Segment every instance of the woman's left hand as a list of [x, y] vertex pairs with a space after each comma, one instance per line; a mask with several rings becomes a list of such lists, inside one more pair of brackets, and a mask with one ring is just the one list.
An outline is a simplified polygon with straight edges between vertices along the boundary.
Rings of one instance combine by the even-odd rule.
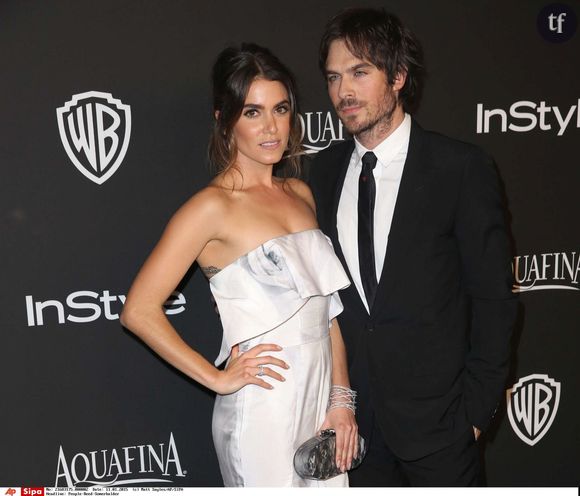
[[336, 434], [336, 466], [343, 472], [349, 470], [353, 459], [358, 453], [358, 427], [356, 423], [354, 414], [349, 408], [334, 408], [328, 411], [324, 422], [320, 430], [329, 429], [334, 429]]

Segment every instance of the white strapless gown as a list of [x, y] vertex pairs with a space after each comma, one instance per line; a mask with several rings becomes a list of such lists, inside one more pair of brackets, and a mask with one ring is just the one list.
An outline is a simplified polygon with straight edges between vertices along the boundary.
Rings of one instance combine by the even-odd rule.
[[294, 472], [293, 457], [296, 450], [304, 441], [317, 434], [325, 417], [331, 382], [332, 360], [328, 322], [342, 311], [342, 305], [336, 292], [350, 283], [335, 254], [329, 239], [317, 228], [269, 240], [224, 268], [210, 279], [210, 286], [218, 307], [224, 332], [221, 350], [215, 364], [219, 365], [230, 356], [232, 346], [239, 343], [241, 353], [260, 343], [274, 343], [284, 348], [281, 352], [267, 352], [282, 359], [291, 366], [288, 370], [273, 366], [287, 381], [281, 382], [264, 377], [275, 389], [269, 390], [253, 385], [246, 386], [234, 394], [216, 396], [212, 426], [215, 446], [225, 486], [348, 486], [347, 474], [342, 474], [327, 481], [304, 480]]

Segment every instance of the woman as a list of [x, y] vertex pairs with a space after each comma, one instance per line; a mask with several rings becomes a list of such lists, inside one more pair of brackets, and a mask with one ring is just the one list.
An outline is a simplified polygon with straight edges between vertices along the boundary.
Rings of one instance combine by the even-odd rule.
[[[296, 179], [279, 179], [272, 175], [273, 165], [280, 161], [287, 147], [296, 164], [300, 135], [294, 81], [288, 70], [266, 49], [246, 43], [239, 48], [224, 49], [214, 65], [213, 76], [215, 122], [209, 150], [210, 160], [219, 171], [210, 184], [187, 201], [171, 219], [162, 237], [137, 276], [129, 292], [121, 318], [121, 323], [135, 333], [164, 359], [196, 381], [217, 393], [213, 421], [214, 441], [225, 486], [284, 486], [323, 485], [298, 478], [291, 465], [296, 448], [323, 428], [334, 428], [337, 433], [336, 463], [344, 471], [350, 466], [358, 439], [352, 397], [349, 393], [344, 346], [335, 317], [343, 309], [336, 293], [349, 282], [326, 237], [317, 228], [313, 198], [306, 184]], [[209, 279], [225, 333], [216, 366], [227, 360], [224, 370], [219, 370], [184, 342], [166, 318], [161, 306], [195, 260]], [[347, 485], [346, 473], [329, 480], [326, 485]]]

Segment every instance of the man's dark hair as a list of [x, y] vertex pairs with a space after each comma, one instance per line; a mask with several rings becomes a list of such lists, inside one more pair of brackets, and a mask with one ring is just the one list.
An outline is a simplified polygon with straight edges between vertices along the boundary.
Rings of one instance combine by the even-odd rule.
[[405, 111], [410, 112], [416, 110], [421, 96], [424, 76], [423, 53], [420, 43], [413, 33], [401, 23], [395, 15], [388, 13], [383, 9], [353, 8], [342, 11], [330, 20], [326, 27], [320, 44], [319, 55], [319, 65], [322, 72], [326, 76], [326, 63], [331, 43], [337, 40], [342, 40], [354, 56], [370, 62], [378, 68], [386, 73], [389, 85], [393, 84], [397, 75], [402, 72], [406, 72], [406, 81], [399, 93], [399, 100]]

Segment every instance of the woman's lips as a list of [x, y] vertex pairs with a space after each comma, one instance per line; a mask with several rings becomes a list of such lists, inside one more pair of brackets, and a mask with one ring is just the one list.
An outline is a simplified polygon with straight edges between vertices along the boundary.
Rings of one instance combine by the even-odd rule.
[[264, 148], [271, 150], [272, 150], [276, 149], [279, 145], [280, 144], [280, 140], [271, 140], [273, 141], [268, 141], [261, 143], [260, 144], [261, 147]]

